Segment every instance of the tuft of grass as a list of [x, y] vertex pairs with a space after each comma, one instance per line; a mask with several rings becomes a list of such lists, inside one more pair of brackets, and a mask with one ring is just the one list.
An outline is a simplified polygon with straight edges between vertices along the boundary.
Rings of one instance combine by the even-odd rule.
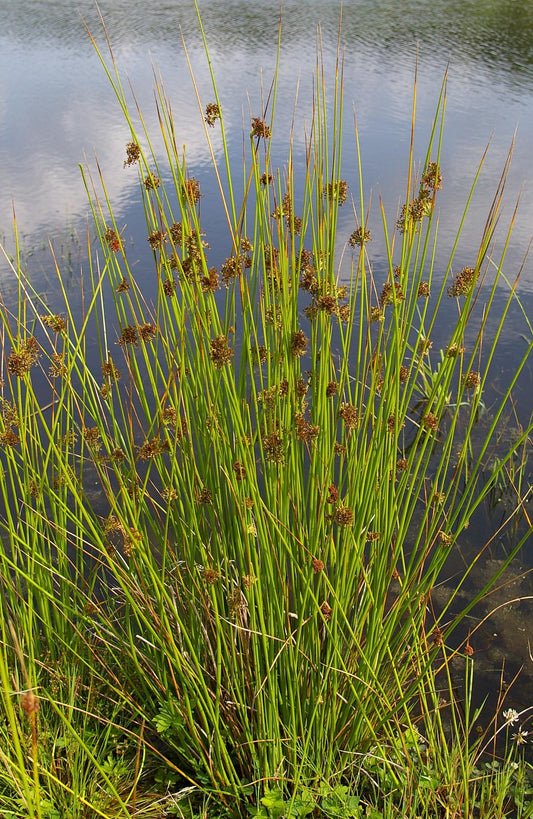
[[[482, 815], [529, 814], [529, 769], [516, 742], [486, 766], [488, 738], [500, 732], [494, 721], [484, 738], [473, 735], [478, 712], [471, 713], [472, 646], [454, 642], [454, 631], [503, 574], [530, 532], [521, 535], [486, 585], [465, 600], [459, 595], [490, 543], [481, 543], [440, 610], [431, 597], [471, 519], [511, 477], [516, 496], [507, 523], [525, 510], [530, 423], [504, 445], [498, 433], [514, 411], [513, 390], [533, 346], [529, 343], [517, 368], [480, 424], [507, 312], [516, 297], [516, 280], [499, 315], [493, 313], [515, 215], [508, 224], [499, 258], [492, 250], [511, 156], [507, 157], [475, 256], [459, 270], [455, 259], [464, 217], [443, 280], [436, 272], [438, 195], [446, 176], [440, 162], [446, 93], [443, 83], [425, 157], [414, 156], [415, 103], [403, 208], [392, 226], [381, 201], [377, 218], [363, 197], [362, 161], [355, 127], [356, 183], [341, 178], [343, 95], [341, 48], [331, 90], [317, 49], [316, 82], [305, 142], [305, 177], [296, 179], [291, 136], [284, 168], [274, 166], [276, 75], [264, 109], [252, 112], [243, 167], [232, 168], [224, 122], [225, 110], [213, 77], [213, 98], [199, 101], [227, 234], [211, 238], [201, 218], [202, 181], [188, 165], [162, 80], [156, 76], [156, 104], [164, 153], [156, 151], [139, 110], [130, 106], [110, 44], [107, 59], [92, 38], [132, 134], [125, 148], [125, 172], [136, 172], [154, 266], [152, 282], [138, 280], [100, 169], [81, 169], [92, 208], [98, 251], [88, 235], [89, 283], [82, 317], [72, 314], [59, 264], [56, 277], [65, 302], [62, 314], [52, 313], [12, 261], [19, 288], [17, 313], [1, 310], [2, 386], [0, 433], [2, 512], [0, 677], [2, 682], [0, 807], [6, 817], [193, 815], [314, 816]], [[444, 350], [432, 350], [432, 338], [450, 297], [457, 305]], [[388, 253], [382, 284], [372, 274], [371, 240], [380, 230]], [[352, 233], [339, 235], [339, 213], [353, 190]], [[464, 700], [456, 696], [456, 665], [464, 668]], [[220, 162], [212, 144], [211, 128], [218, 129], [223, 148]], [[98, 362], [91, 359], [87, 339], [98, 339]], [[116, 750], [117, 731], [127, 737], [126, 749]], [[143, 295], [144, 286], [157, 290], [153, 302]], [[463, 209], [467, 213], [478, 176]]]

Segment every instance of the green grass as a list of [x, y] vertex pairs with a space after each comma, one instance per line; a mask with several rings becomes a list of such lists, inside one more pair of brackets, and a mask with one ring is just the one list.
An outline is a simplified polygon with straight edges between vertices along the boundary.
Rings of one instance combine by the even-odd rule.
[[[1, 313], [3, 378], [0, 432], [2, 512], [1, 609], [0, 814], [5, 817], [182, 816], [347, 817], [531, 815], [530, 766], [498, 710], [481, 736], [474, 732], [479, 716], [471, 697], [475, 661], [469, 643], [454, 640], [455, 630], [500, 578], [530, 532], [518, 539], [492, 579], [465, 600], [458, 594], [490, 544], [481, 542], [444, 608], [433, 604], [432, 594], [462, 533], [492, 493], [512, 483], [514, 498], [509, 521], [525, 513], [527, 452], [532, 426], [521, 427], [514, 443], [503, 446], [499, 432], [514, 414], [513, 389], [531, 351], [531, 343], [482, 424], [495, 356], [518, 285], [509, 286], [505, 307], [494, 313], [515, 215], [509, 220], [499, 258], [492, 251], [496, 228], [501, 229], [508, 156], [471, 266], [456, 270], [457, 234], [444, 279], [436, 269], [440, 159], [446, 94], [444, 82], [424, 157], [414, 156], [415, 104], [406, 174], [406, 203], [394, 225], [364, 202], [357, 130], [348, 139], [358, 159], [351, 235], [338, 234], [339, 208], [349, 207], [347, 182], [341, 178], [343, 95], [341, 58], [334, 77], [325, 77], [318, 50], [314, 103], [307, 126], [305, 178], [296, 178], [291, 147], [282, 169], [274, 166], [276, 76], [265, 110], [252, 112], [244, 165], [233, 169], [214, 77], [212, 99], [198, 102], [227, 224], [227, 235], [212, 240], [200, 217], [201, 184], [186, 163], [162, 81], [156, 80], [156, 103], [165, 153], [156, 153], [140, 112], [130, 108], [110, 46], [108, 58], [98, 51], [131, 131], [123, 172], [137, 174], [152, 256], [158, 297], [149, 302], [133, 272], [134, 251], [126, 248], [100, 170], [82, 169], [94, 217], [97, 251], [89, 235], [84, 314], [73, 316], [59, 264], [56, 275], [65, 309], [53, 314], [12, 261], [19, 288], [18, 307]], [[373, 280], [370, 240], [381, 231], [387, 250], [386, 283]], [[444, 350], [431, 349], [432, 336], [451, 297], [457, 307]], [[222, 134], [223, 158], [219, 164], [211, 144], [211, 126]], [[347, 279], [339, 279], [339, 250], [351, 262]], [[90, 360], [87, 339], [97, 336], [100, 362]], [[208, 256], [230, 249], [226, 262], [214, 269]], [[505, 747], [491, 743], [508, 731]], [[468, 213], [477, 175], [463, 210]]]

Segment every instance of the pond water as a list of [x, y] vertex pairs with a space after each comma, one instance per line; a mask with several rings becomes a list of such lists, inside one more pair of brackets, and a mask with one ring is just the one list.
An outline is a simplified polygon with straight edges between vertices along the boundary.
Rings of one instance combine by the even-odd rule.
[[[515, 130], [517, 138], [509, 185], [507, 217], [521, 188], [525, 188], [514, 233], [510, 270], [522, 260], [529, 243], [533, 221], [533, 4], [524, 0], [393, 0], [350, 0], [344, 3], [342, 29], [345, 65], [345, 176], [354, 177], [353, 110], [357, 116], [367, 193], [382, 194], [392, 215], [402, 200], [409, 141], [413, 81], [418, 56], [418, 113], [421, 158], [444, 73], [449, 64], [448, 98], [442, 167], [446, 183], [440, 199], [443, 238], [454, 235], [468, 188], [487, 143], [491, 144], [483, 175], [471, 211], [473, 249]], [[84, 233], [88, 207], [77, 164], [97, 154], [118, 220], [131, 224], [131, 207], [136, 195], [136, 176], [123, 171], [124, 143], [130, 136], [82, 22], [83, 18], [102, 46], [104, 42], [94, 0], [3, 0], [0, 9], [0, 158], [2, 173], [0, 196], [0, 232], [11, 245], [13, 203], [26, 252], [38, 252], [45, 237], [60, 231], [66, 243], [70, 234]], [[186, 144], [190, 168], [198, 175], [209, 160], [181, 42], [182, 33], [188, 46], [202, 97], [208, 99], [210, 84], [192, 0], [139, 2], [132, 0], [104, 0], [100, 5], [120, 68], [129, 76], [150, 128], [157, 131], [151, 61], [161, 72], [178, 121], [178, 142]], [[236, 0], [201, 0], [200, 5], [233, 153], [241, 152], [243, 120], [259, 104], [260, 76], [268, 87], [275, 64], [279, 13], [278, 2], [249, 3]], [[282, 43], [276, 129], [279, 134], [290, 130], [297, 84], [302, 118], [309, 112], [315, 64], [316, 26], [321, 25], [326, 69], [333, 73], [340, 12], [339, 0], [286, 0], [283, 5]], [[522, 291], [533, 293], [533, 263], [527, 265], [522, 276]], [[303, 144], [303, 127], [295, 133], [296, 146]], [[10, 276], [2, 265], [0, 282]]]
[[[409, 148], [414, 74], [418, 62], [418, 114], [420, 161], [424, 158], [425, 146], [446, 68], [448, 72], [448, 92], [442, 161], [444, 184], [439, 200], [441, 244], [449, 251], [475, 171], [490, 140], [489, 149], [458, 256], [458, 268], [472, 263], [509, 146], [517, 135], [502, 221], [502, 237], [518, 196], [522, 196], [505, 269], [512, 280], [526, 257], [533, 229], [533, 3], [528, 0], [344, 0], [341, 37], [344, 53], [345, 125], [343, 174], [355, 189], [354, 111], [360, 138], [366, 196], [372, 195], [371, 218], [379, 219], [378, 199], [382, 196], [391, 221], [403, 200]], [[83, 24], [83, 19], [103, 49], [106, 44], [93, 0], [4, 0], [0, 7], [0, 235], [9, 253], [13, 251], [13, 208], [16, 214], [25, 263], [38, 288], [47, 289], [53, 302], [53, 271], [47, 241], [51, 236], [66, 272], [70, 267], [73, 300], [79, 292], [79, 270], [84, 262], [83, 237], [91, 218], [78, 164], [98, 158], [117, 220], [132, 243], [140, 234], [139, 256], [146, 252], [136, 174], [123, 168], [128, 129]], [[210, 162], [181, 40], [185, 38], [202, 100], [211, 100], [209, 76], [192, 0], [101, 0], [100, 6], [119, 67], [130, 79], [150, 132], [158, 132], [153, 96], [152, 64], [161, 73], [176, 116], [178, 144], [186, 144], [189, 171], [202, 180]], [[261, 81], [268, 90], [275, 66], [280, 3], [264, 0], [259, 4], [235, 0], [199, 0], [233, 156], [239, 165], [244, 130], [260, 109]], [[283, 163], [298, 92], [295, 138], [296, 160], [303, 162], [304, 120], [310, 109], [316, 60], [316, 30], [321, 28], [326, 73], [333, 77], [339, 27], [340, 3], [336, 0], [284, 0], [276, 123], [280, 149], [279, 163]], [[497, 680], [502, 657], [510, 657], [514, 668], [524, 664], [528, 691], [533, 677], [533, 665], [527, 636], [532, 610], [525, 599], [487, 624], [484, 672]], [[203, 181], [202, 215], [214, 254], [223, 259], [230, 251], [215, 244], [223, 217]], [[496, 370], [512, 372], [518, 332], [523, 332], [520, 309], [512, 312]], [[519, 291], [526, 313], [533, 315], [533, 257], [524, 264]], [[6, 261], [0, 257], [0, 293], [6, 300], [14, 289], [13, 275]], [[528, 573], [493, 602], [531, 594]], [[520, 386], [519, 399], [526, 416], [532, 411], [533, 373]], [[353, 228], [353, 213], [342, 213], [339, 232], [344, 242]], [[526, 551], [516, 573], [529, 571], [533, 558]], [[384, 263], [379, 245], [372, 249], [373, 264]]]

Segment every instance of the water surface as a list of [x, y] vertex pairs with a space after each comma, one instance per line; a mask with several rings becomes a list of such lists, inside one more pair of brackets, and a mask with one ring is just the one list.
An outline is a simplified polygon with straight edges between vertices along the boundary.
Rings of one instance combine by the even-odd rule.
[[[343, 4], [341, 38], [344, 57], [346, 129], [344, 174], [355, 182], [353, 119], [355, 111], [361, 140], [366, 191], [382, 195], [392, 219], [404, 193], [414, 72], [418, 60], [418, 113], [420, 160], [444, 74], [449, 69], [447, 114], [442, 168], [446, 183], [440, 200], [443, 240], [453, 236], [472, 176], [490, 139], [491, 145], [480, 186], [472, 207], [472, 247], [465, 246], [465, 256], [475, 251], [475, 243], [507, 151], [517, 129], [517, 140], [509, 187], [508, 214], [524, 186], [520, 214], [516, 224], [510, 265], [518, 266], [526, 251], [533, 223], [533, 173], [530, 160], [533, 144], [533, 5], [529, 2], [496, 2], [492, 0], [409, 0], [397, 2], [354, 0]], [[58, 230], [82, 231], [89, 211], [77, 164], [98, 155], [118, 219], [128, 224], [136, 194], [136, 176], [123, 171], [124, 144], [130, 136], [83, 24], [82, 17], [104, 50], [105, 42], [93, 0], [4, 0], [0, 9], [0, 161], [2, 169], [0, 196], [0, 230], [10, 242], [13, 202], [26, 249], [36, 251], [46, 236]], [[198, 176], [209, 161], [183, 50], [182, 35], [189, 49], [202, 100], [212, 99], [193, 1], [140, 3], [133, 0], [104, 0], [100, 6], [119, 66], [129, 76], [150, 128], [157, 130], [153, 96], [152, 64], [160, 69], [176, 115], [179, 142], [186, 144], [190, 168]], [[240, 156], [249, 116], [260, 108], [261, 79], [268, 89], [275, 65], [279, 15], [279, 3], [252, 4], [235, 0], [211, 0], [200, 5], [233, 153]], [[333, 72], [339, 27], [340, 3], [335, 0], [288, 0], [283, 4], [279, 92], [275, 124], [281, 163], [290, 128], [297, 87], [299, 103], [295, 145], [303, 145], [303, 121], [309, 118], [315, 65], [316, 28], [320, 25], [326, 69]], [[522, 279], [523, 290], [533, 290], [533, 272], [527, 264]], [[353, 218], [346, 212], [346, 231]]]

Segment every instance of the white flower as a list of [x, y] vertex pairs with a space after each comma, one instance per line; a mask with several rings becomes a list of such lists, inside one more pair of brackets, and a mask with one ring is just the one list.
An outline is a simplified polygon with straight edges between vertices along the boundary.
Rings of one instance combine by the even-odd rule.
[[516, 733], [512, 735], [512, 739], [519, 745], [526, 744], [527, 740], [528, 732], [523, 730], [524, 729], [519, 729]]
[[514, 709], [510, 708], [503, 712], [503, 717], [506, 721], [507, 724], [513, 724], [517, 722], [519, 718], [519, 713]]

